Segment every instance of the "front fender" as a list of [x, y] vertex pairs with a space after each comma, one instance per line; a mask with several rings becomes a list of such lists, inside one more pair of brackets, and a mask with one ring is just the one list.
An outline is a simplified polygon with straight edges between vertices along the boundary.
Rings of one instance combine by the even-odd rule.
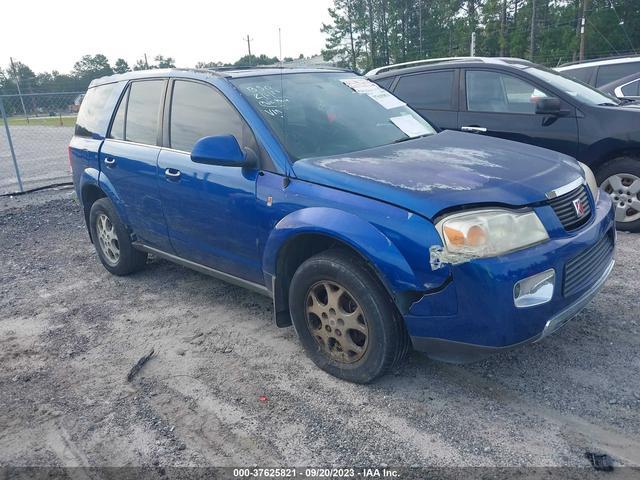
[[390, 239], [370, 223], [355, 215], [335, 208], [319, 207], [310, 207], [294, 211], [280, 220], [267, 239], [263, 256], [263, 271], [272, 277], [276, 275], [278, 257], [282, 247], [297, 236], [305, 234], [318, 234], [333, 238], [348, 245], [363, 256], [374, 268], [387, 288], [394, 296], [400, 293], [416, 289], [416, 279], [413, 271], [404, 257]]

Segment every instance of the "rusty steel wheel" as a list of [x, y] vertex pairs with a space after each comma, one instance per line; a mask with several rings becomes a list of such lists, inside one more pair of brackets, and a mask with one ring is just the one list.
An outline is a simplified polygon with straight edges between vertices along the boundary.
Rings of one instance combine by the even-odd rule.
[[333, 360], [342, 363], [352, 363], [361, 359], [368, 347], [369, 329], [362, 308], [354, 298], [345, 288], [334, 282], [324, 281], [315, 284], [309, 289], [306, 299], [306, 317], [308, 327], [323, 353]]

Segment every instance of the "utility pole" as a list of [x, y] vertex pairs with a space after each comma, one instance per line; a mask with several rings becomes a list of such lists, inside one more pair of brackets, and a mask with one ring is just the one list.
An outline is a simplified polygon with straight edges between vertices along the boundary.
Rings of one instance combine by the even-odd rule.
[[476, 42], [476, 32], [474, 31], [472, 31], [471, 35], [470, 52], [470, 56], [473, 57], [475, 56]]
[[246, 39], [244, 38], [242, 39], [246, 40], [248, 49], [248, 55], [251, 56], [251, 46], [250, 44], [251, 40], [248, 34], [247, 33]]
[[505, 34], [506, 30], [506, 26], [507, 0], [502, 0], [501, 11], [500, 35], [500, 55], [501, 57], [505, 56], [506, 38]]
[[419, 17], [419, 58], [422, 59], [422, 2], [423, 1], [419, 0], [419, 5], [418, 9]]
[[585, 46], [585, 35], [586, 17], [586, 13], [588, 9], [589, 0], [583, 0], [583, 11], [581, 20], [580, 33], [579, 61], [581, 62], [584, 60]]
[[535, 42], [536, 8], [536, 0], [532, 0], [532, 13], [531, 17], [530, 40], [530, 60], [533, 61], [534, 57]]
[[25, 118], [29, 119], [28, 118], [20, 87], [20, 76], [18, 71], [15, 66], [13, 59], [10, 56], [10, 62], [12, 71], [14, 76], [17, 89], [23, 111]]
[[148, 69], [149, 69], [149, 66], [147, 58], [147, 54], [145, 53], [144, 52], [145, 68]]

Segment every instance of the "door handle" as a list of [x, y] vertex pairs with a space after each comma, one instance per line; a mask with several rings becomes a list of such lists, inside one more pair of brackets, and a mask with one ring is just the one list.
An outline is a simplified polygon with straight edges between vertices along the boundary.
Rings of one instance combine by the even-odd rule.
[[178, 170], [173, 168], [166, 168], [165, 171], [165, 175], [168, 179], [172, 180], [176, 180], [180, 178], [181, 174], [182, 173]]
[[109, 157], [105, 157], [104, 161], [105, 165], [111, 167], [115, 166], [116, 162], [115, 158]]
[[464, 132], [479, 133], [485, 133], [487, 132], [487, 128], [478, 126], [462, 126], [460, 130]]

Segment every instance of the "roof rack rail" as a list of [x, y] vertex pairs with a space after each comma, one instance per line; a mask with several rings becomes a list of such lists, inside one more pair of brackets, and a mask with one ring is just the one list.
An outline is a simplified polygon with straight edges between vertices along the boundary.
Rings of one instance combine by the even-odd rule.
[[576, 65], [585, 64], [594, 62], [611, 60], [629, 58], [634, 58], [640, 56], [637, 52], [630, 53], [621, 55], [616, 55], [603, 57], [586, 59], [582, 61], [576, 61], [568, 62], [560, 64], [557, 68]]
[[406, 62], [398, 63], [376, 68], [366, 73], [365, 76], [372, 76], [388, 71], [409, 66], [415, 66], [424, 65], [446, 61], [464, 61], [475, 60], [482, 61], [482, 57], [444, 57], [440, 58], [426, 59]]
[[321, 65], [318, 66], [314, 65], [282, 65], [278, 62], [277, 64], [253, 66], [249, 65], [233, 66], [224, 66], [207, 68], [207, 70], [216, 72], [217, 70], [222, 72], [227, 71], [242, 70], [261, 69], [287, 69], [292, 70], [299, 69], [322, 69], [342, 71], [352, 71], [351, 69], [331, 66]]

